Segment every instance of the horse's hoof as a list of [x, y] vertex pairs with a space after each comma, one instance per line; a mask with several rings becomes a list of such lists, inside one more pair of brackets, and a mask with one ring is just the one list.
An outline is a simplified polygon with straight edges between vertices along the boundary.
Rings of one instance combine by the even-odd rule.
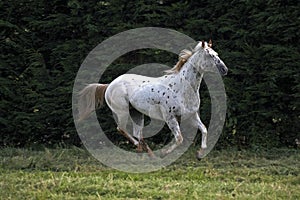
[[203, 157], [204, 159], [204, 152], [205, 150], [201, 148], [201, 149], [197, 151], [196, 156], [196, 158], [200, 161]]
[[196, 153], [196, 157], [198, 161], [201, 161], [202, 158], [198, 151]]
[[143, 151], [143, 149], [141, 145], [138, 145], [136, 149], [137, 153], [142, 153]]

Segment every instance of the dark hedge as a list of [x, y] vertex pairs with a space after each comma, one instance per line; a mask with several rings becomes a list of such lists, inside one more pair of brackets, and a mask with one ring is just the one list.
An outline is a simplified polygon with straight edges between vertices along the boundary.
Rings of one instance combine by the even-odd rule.
[[[45, 1], [41, 0], [8, 0], [0, 2], [0, 40], [1, 52], [0, 65], [1, 69], [0, 84], [1, 89], [0, 118], [1, 135], [0, 146], [26, 146], [36, 144], [54, 145], [59, 143], [81, 145], [74, 127], [71, 109], [71, 99], [73, 82], [80, 65], [85, 57], [96, 45], [112, 35], [132, 28], [152, 26], [175, 29], [197, 40], [213, 38], [214, 48], [229, 67], [229, 74], [224, 78], [228, 99], [227, 117], [224, 131], [218, 144], [219, 146], [234, 145], [240, 147], [248, 146], [252, 147], [293, 146], [296, 139], [300, 139], [300, 111], [300, 76], [299, 32], [300, 28], [299, 11], [299, 1], [294, 0], [235, 0], [231, 1], [219, 0], [182, 1], [160, 0], [153, 1], [145, 0], [130, 1], [126, 0], [97, 1], [63, 0]], [[176, 63], [176, 56], [167, 53], [142, 50], [125, 55], [112, 64], [101, 81], [108, 82], [136, 65], [151, 62], [166, 63], [171, 66]], [[203, 84], [201, 112], [205, 122], [209, 122], [210, 100]], [[111, 117], [99, 117], [101, 122], [113, 134], [112, 139], [119, 141], [119, 136], [115, 132], [115, 124]], [[164, 141], [168, 130], [164, 129], [165, 133], [153, 138], [153, 141]], [[107, 108], [98, 112], [108, 112]], [[125, 58], [130, 56], [130, 61]]]

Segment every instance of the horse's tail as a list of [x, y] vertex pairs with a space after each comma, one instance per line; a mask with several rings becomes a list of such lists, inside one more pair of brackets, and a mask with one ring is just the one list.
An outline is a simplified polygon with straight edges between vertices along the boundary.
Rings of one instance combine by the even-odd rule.
[[91, 84], [87, 85], [84, 89], [80, 91], [79, 96], [79, 103], [78, 101], [79, 107], [78, 106], [79, 116], [79, 121], [80, 121], [86, 118], [91, 113], [96, 109], [101, 107], [102, 105], [103, 107], [105, 96], [105, 92], [108, 86], [108, 84], [102, 84], [94, 83], [96, 84]]

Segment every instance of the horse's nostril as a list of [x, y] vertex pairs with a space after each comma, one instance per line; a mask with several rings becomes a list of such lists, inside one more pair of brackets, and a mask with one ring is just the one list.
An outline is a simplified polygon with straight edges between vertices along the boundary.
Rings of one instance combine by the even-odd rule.
[[226, 69], [225, 67], [223, 70], [223, 75], [227, 75], [228, 71], [227, 67]]

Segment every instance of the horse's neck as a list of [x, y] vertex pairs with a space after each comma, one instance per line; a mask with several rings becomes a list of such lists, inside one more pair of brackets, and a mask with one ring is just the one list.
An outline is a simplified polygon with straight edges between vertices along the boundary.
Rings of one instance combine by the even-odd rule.
[[178, 74], [178, 77], [179, 75], [180, 79], [184, 79], [187, 84], [192, 87], [194, 91], [198, 93], [203, 75], [196, 67], [196, 63], [191, 59], [186, 63], [184, 65]]
[[165, 84], [171, 88], [175, 93], [185, 93], [189, 91], [193, 90], [194, 93], [199, 94], [199, 90], [201, 82], [203, 75], [203, 73], [198, 71], [197, 66], [197, 59], [199, 58], [192, 56], [184, 65], [180, 70], [178, 73], [176, 73], [160, 77], [161, 82]]

